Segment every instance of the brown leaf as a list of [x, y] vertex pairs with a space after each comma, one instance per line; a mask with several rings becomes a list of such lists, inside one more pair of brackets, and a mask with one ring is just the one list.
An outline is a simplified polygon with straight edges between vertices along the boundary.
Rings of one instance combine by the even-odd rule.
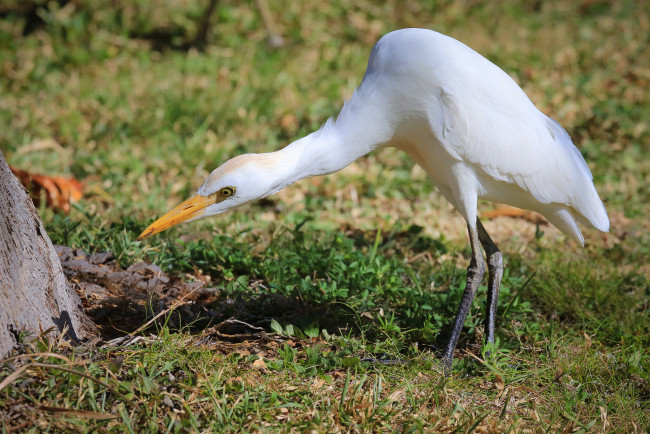
[[28, 189], [33, 200], [36, 206], [40, 205], [41, 194], [45, 194], [46, 206], [60, 210], [67, 214], [70, 210], [70, 203], [75, 202], [81, 199], [83, 195], [83, 184], [74, 178], [53, 177], [45, 175], [31, 173], [10, 166], [12, 171], [22, 185]]
[[317, 378], [313, 381], [311, 389], [314, 390], [321, 388], [322, 386], [326, 384], [326, 381], [320, 378]]
[[239, 376], [235, 377], [231, 377], [226, 380], [226, 384], [232, 384], [236, 382], [243, 382], [243, 377]]
[[499, 374], [496, 374], [496, 375], [493, 381], [495, 387], [500, 390], [502, 391], [504, 388], [504, 382], [502, 378]]
[[267, 366], [263, 359], [259, 358], [260, 359], [255, 360], [252, 364], [253, 367], [260, 370], [266, 370], [267, 368]]
[[491, 219], [498, 217], [505, 217], [520, 218], [528, 221], [534, 224], [541, 224], [543, 225], [548, 223], [546, 219], [541, 215], [531, 211], [519, 209], [519, 208], [508, 206], [503, 206], [493, 210], [489, 211], [485, 211], [481, 213], [481, 217]]

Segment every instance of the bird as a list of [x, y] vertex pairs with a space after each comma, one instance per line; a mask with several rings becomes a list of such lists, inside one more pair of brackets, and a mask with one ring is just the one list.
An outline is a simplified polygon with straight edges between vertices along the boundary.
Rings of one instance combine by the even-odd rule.
[[487, 304], [484, 326], [486, 344], [494, 343], [498, 297], [504, 267], [502, 254], [479, 219], [477, 209], [478, 199], [505, 204], [539, 213], [560, 230], [584, 247], [584, 239], [578, 223], [607, 233], [610, 219], [593, 183], [593, 176], [582, 155], [561, 125], [540, 111], [511, 77], [499, 67], [460, 41], [432, 30], [411, 28], [393, 31], [383, 36], [372, 49], [362, 81], [335, 117], [331, 117], [316, 131], [274, 152], [235, 156], [212, 171], [195, 194], [147, 227], [137, 239], [142, 240], [177, 224], [223, 213], [272, 194], [304, 178], [334, 173], [370, 152], [387, 147], [399, 148], [427, 173], [439, 191], [463, 217], [466, 223], [471, 251], [465, 286], [442, 361], [445, 374], [449, 376], [455, 351], [465, 320], [488, 266]]

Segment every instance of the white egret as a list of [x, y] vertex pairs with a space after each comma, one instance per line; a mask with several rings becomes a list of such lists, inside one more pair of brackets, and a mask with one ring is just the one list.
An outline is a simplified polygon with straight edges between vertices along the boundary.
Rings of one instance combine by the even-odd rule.
[[538, 212], [559, 229], [582, 245], [584, 240], [577, 222], [605, 231], [610, 228], [607, 213], [594, 187], [590, 170], [569, 136], [559, 124], [539, 111], [508, 74], [461, 42], [431, 30], [402, 29], [383, 36], [372, 50], [364, 79], [335, 119], [331, 118], [317, 131], [275, 152], [241, 155], [231, 159], [213, 171], [193, 196], [150, 225], [137, 239], [143, 239], [179, 223], [218, 214], [272, 194], [303, 178], [336, 172], [371, 151], [390, 146], [403, 150], [426, 171], [439, 190], [466, 220], [472, 253], [464, 292], [444, 356], [445, 371], [449, 371], [458, 339], [475, 294], [484, 274], [486, 259], [489, 274], [485, 328], [486, 342], [493, 342], [498, 293], [503, 270], [502, 255], [477, 217], [478, 198]]

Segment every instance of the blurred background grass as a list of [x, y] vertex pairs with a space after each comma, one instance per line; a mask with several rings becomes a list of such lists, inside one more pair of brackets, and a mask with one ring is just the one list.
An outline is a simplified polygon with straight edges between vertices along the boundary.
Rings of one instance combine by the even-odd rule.
[[[508, 259], [501, 314], [503, 341], [522, 358], [530, 347], [553, 355], [554, 365], [587, 382], [590, 395], [569, 408], [585, 424], [601, 405], [618, 412], [624, 432], [647, 411], [649, 330], [650, 182], [650, 2], [640, 1], [479, 1], [269, 1], [269, 8], [286, 45], [275, 49], [268, 47], [266, 30], [256, 2], [218, 1], [204, 46], [194, 46], [208, 1], [186, 0], [6, 1], [0, 9], [0, 148], [10, 165], [32, 172], [73, 176], [85, 182], [86, 194], [67, 217], [39, 209], [53, 241], [94, 251], [113, 250], [123, 265], [148, 258], [178, 273], [206, 272], [226, 294], [262, 295], [270, 291], [305, 296], [315, 304], [344, 300], [360, 312], [371, 312], [390, 346], [404, 348], [404, 332], [417, 342], [431, 342], [454, 311], [468, 255], [463, 222], [408, 157], [391, 149], [372, 154], [332, 176], [304, 180], [263, 201], [210, 220], [182, 225], [138, 245], [133, 239], [152, 220], [193, 193], [210, 171], [227, 159], [240, 153], [273, 151], [314, 130], [335, 114], [360, 82], [370, 50], [381, 35], [400, 27], [429, 27], [464, 42], [509, 72], [540, 109], [563, 124], [588, 162], [613, 224], [610, 235], [586, 229], [587, 248], [581, 249], [554, 229], [504, 217], [485, 224]], [[551, 389], [542, 406], [550, 414], [565, 406], [574, 392]], [[582, 345], [585, 332], [608, 351]], [[624, 368], [609, 369], [608, 353]], [[469, 324], [473, 341], [480, 317]], [[561, 340], [568, 350], [547, 349]], [[389, 321], [383, 311], [397, 316]]]
[[[361, 80], [371, 46], [385, 32], [407, 26], [430, 27], [461, 40], [506, 69], [516, 79], [541, 110], [563, 123], [587, 159], [608, 208], [629, 218], [647, 216], [648, 192], [648, 81], [650, 77], [648, 7], [645, 2], [624, 1], [432, 2], [298, 2], [290, 4], [271, 1], [269, 6], [287, 45], [274, 51], [267, 46], [265, 29], [255, 3], [218, 1], [204, 52], [179, 48], [192, 41], [207, 1], [124, 2], [100, 1], [43, 2], [30, 19], [11, 12], [10, 1], [0, 24], [1, 102], [0, 147], [11, 164], [35, 172], [73, 175], [106, 194], [82, 203], [83, 210], [113, 222], [127, 215], [149, 220], [192, 193], [208, 173], [226, 159], [239, 153], [272, 151], [317, 128], [337, 111]], [[284, 207], [302, 209], [303, 202], [319, 223], [332, 220], [319, 217], [321, 212], [337, 213], [336, 206], [350, 209], [351, 184], [363, 210], [367, 198], [426, 203], [434, 187], [419, 169], [413, 169], [407, 157], [389, 150], [357, 163], [337, 176], [306, 181], [281, 196]], [[215, 222], [223, 227], [261, 213], [253, 207]], [[30, 2], [15, 2], [14, 10]], [[376, 226], [374, 214], [368, 228]]]

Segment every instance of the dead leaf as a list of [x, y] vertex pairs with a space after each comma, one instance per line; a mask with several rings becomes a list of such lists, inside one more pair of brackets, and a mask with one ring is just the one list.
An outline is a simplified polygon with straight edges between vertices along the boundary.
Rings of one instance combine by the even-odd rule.
[[32, 173], [12, 167], [10, 167], [12, 171], [17, 178], [29, 191], [30, 195], [36, 206], [40, 206], [41, 195], [44, 194], [47, 206], [56, 209], [60, 210], [67, 214], [70, 210], [70, 204], [79, 201], [82, 197], [83, 184], [74, 178], [54, 177]]
[[297, 130], [297, 129], [299, 125], [298, 120], [296, 117], [293, 113], [291, 113], [284, 115], [280, 120], [280, 125], [284, 130], [293, 131]]
[[504, 388], [504, 382], [502, 378], [499, 374], [496, 374], [495, 378], [494, 379], [494, 385], [498, 390], [502, 391]]
[[520, 218], [530, 222], [530, 223], [543, 225], [548, 224], [547, 220], [541, 215], [531, 211], [519, 209], [519, 208], [508, 206], [502, 206], [494, 210], [489, 211], [485, 211], [481, 213], [481, 217], [488, 219], [492, 219], [498, 217], [505, 217]]
[[267, 366], [263, 359], [261, 358], [259, 358], [253, 362], [252, 365], [255, 368], [261, 370], [267, 370]]
[[590, 336], [584, 331], [583, 330], [583, 335], [585, 339], [586, 344], [586, 348], [590, 348], [592, 344], [592, 340], [591, 336]]
[[604, 432], [605, 431], [606, 431], [610, 424], [608, 418], [607, 410], [604, 406], [599, 406], [601, 420]]
[[235, 383], [236, 382], [243, 382], [243, 377], [239, 376], [235, 377], [231, 377], [226, 380], [226, 384], [230, 385]]
[[405, 394], [405, 390], [403, 389], [398, 389], [390, 394], [387, 399], [390, 401], [398, 401], [402, 399], [402, 398]]

